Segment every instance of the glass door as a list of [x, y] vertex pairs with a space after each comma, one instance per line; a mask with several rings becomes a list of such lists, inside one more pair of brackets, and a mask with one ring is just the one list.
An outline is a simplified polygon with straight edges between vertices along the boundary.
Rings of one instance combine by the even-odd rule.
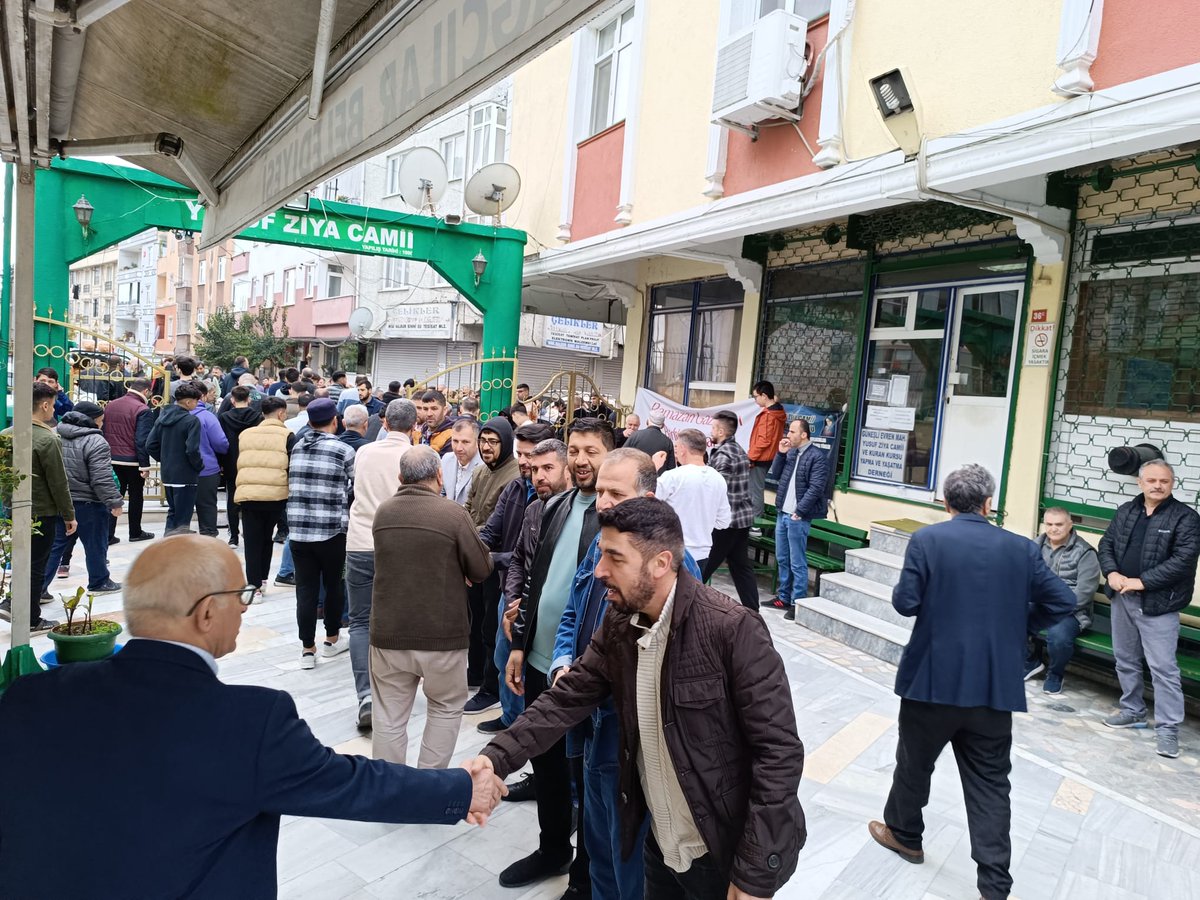
[[936, 497], [941, 498], [940, 486], [945, 476], [958, 467], [970, 463], [982, 464], [996, 478], [998, 497], [1003, 479], [1003, 467], [1014, 378], [1018, 319], [1022, 308], [1023, 283], [963, 287], [956, 290], [952, 340], [944, 405], [941, 448]]
[[946, 326], [951, 306], [951, 288], [936, 287], [875, 294], [873, 300], [871, 326], [866, 350], [861, 410], [852, 471], [855, 480], [896, 487], [896, 493], [929, 496], [932, 476], [936, 472], [943, 374], [945, 367]]

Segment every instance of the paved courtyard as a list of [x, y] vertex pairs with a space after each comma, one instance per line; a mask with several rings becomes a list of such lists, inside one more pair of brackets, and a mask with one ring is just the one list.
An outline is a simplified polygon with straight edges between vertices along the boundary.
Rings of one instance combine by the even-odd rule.
[[[1042, 695], [1039, 681], [1029, 684], [1030, 713], [1016, 716], [1013, 785], [1014, 896], [1026, 900], [1117, 900], [1200, 897], [1200, 726], [1190, 717], [1181, 733], [1182, 757], [1172, 761], [1154, 755], [1152, 732], [1111, 731], [1099, 721], [1115, 704], [1116, 691], [1069, 676], [1063, 695]], [[891, 691], [895, 668], [784, 620], [771, 610], [764, 614], [786, 665], [807, 760], [800, 792], [810, 832], [794, 878], [777, 896], [791, 900], [910, 900], [977, 897], [961, 792], [950, 753], [939, 764], [927, 813], [926, 864], [913, 867], [873, 844], [865, 822], [881, 815], [894, 761], [898, 700]], [[500, 888], [496, 876], [510, 862], [537, 847], [537, 823], [533, 803], [503, 804], [486, 828], [385, 825], [313, 819], [285, 819], [279, 853], [280, 895], [286, 898], [379, 898], [556, 900], [564, 889], [565, 877], [525, 891]], [[221, 661], [221, 677], [227, 681], [286, 689], [318, 737], [343, 752], [370, 754], [370, 743], [354, 726], [355, 699], [348, 655], [320, 661], [314, 671], [300, 671], [292, 590], [271, 586], [264, 602], [247, 610], [237, 652]], [[474, 726], [490, 714], [464, 718], [455, 761], [474, 755], [485, 742]], [[142, 546], [122, 542], [109, 553], [114, 579], [120, 581]], [[52, 591], [68, 591], [85, 582], [81, 552], [68, 579], [58, 580]], [[424, 718], [424, 700], [417, 698], [409, 759], [415, 760]], [[102, 615], [120, 610], [119, 595], [97, 600]], [[161, 535], [163, 518], [155, 511], [145, 527]], [[44, 636], [33, 641], [39, 655], [51, 646]], [[8, 643], [8, 624], [0, 621], [0, 642]], [[61, 611], [48, 604], [44, 614], [61, 619]]]

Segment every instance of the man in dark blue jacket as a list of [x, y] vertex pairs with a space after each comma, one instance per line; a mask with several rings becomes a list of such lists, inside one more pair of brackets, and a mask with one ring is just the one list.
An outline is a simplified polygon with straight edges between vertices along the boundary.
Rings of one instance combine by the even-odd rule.
[[1011, 890], [1010, 791], [1012, 712], [1027, 710], [1023, 677], [1027, 634], [1052, 626], [1075, 610], [1075, 593], [1048, 568], [1036, 543], [989, 523], [995, 480], [982, 466], [970, 464], [952, 472], [943, 485], [944, 503], [951, 520], [919, 529], [911, 538], [892, 603], [899, 614], [917, 617], [898, 669], [895, 690], [901, 699], [897, 761], [883, 822], [870, 822], [871, 837], [909, 862], [922, 863], [923, 809], [927, 803], [934, 765], [947, 743], [952, 745], [962, 781], [978, 887], [984, 900], [1004, 900]]
[[824, 453], [811, 444], [809, 423], [800, 417], [790, 423], [787, 435], [781, 442], [769, 475], [779, 480], [776, 492], [776, 554], [779, 577], [779, 587], [776, 600], [771, 604], [774, 608], [786, 610], [785, 619], [795, 619], [795, 601], [807, 598], [808, 588], [807, 540], [813, 521], [826, 515], [828, 469]]
[[[217, 658], [233, 651], [245, 606], [252, 597], [234, 553], [218, 539], [179, 535], [150, 545], [128, 572], [123, 599], [128, 626], [135, 636], [115, 657], [96, 663], [80, 663], [18, 680], [0, 699], [0, 733], [21, 739], [0, 741], [0, 766], [11, 772], [34, 772], [86, 733], [88, 762], [115, 784], [137, 785], [115, 805], [106, 791], [81, 791], [73, 778], [27, 779], [0, 795], [0, 879], [5, 896], [59, 900], [125, 898], [274, 898], [277, 894], [276, 851], [281, 814], [397, 823], [452, 824], [463, 819], [481, 825], [501, 796], [501, 783], [484, 767], [421, 770], [334, 752], [316, 739], [285, 692], [260, 687], [223, 684], [217, 677]], [[43, 844], [66, 808], [82, 832], [103, 837], [105, 866], [46, 865]]]
[[201, 441], [202, 423], [192, 414], [204, 393], [199, 386], [186, 382], [180, 384], [174, 394], [175, 402], [161, 408], [147, 443], [148, 454], [160, 462], [160, 476], [168, 504], [165, 535], [170, 536], [173, 531], [189, 531], [196, 504], [200, 474], [204, 464], [201, 454]]

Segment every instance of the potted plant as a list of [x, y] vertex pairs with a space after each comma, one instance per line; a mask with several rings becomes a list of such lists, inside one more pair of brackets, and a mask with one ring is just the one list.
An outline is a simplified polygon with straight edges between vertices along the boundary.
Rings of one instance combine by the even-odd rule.
[[[55, 644], [57, 661], [60, 665], [74, 662], [93, 661], [107, 658], [113, 654], [116, 639], [123, 629], [119, 623], [103, 619], [93, 619], [92, 614], [93, 595], [80, 586], [73, 595], [61, 598], [67, 621], [56, 626], [47, 634]], [[84, 619], [80, 622], [74, 621], [81, 610]]]

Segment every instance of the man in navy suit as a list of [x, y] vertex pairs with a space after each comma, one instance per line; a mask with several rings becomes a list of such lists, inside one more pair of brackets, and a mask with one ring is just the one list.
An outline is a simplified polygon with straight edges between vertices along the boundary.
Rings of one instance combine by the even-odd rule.
[[[483, 824], [504, 788], [483, 765], [445, 770], [420, 770], [333, 752], [314, 737], [287, 693], [262, 687], [227, 685], [218, 680], [216, 659], [234, 650], [243, 612], [254, 593], [244, 582], [237, 557], [223, 542], [204, 536], [182, 535], [161, 540], [145, 550], [130, 569], [124, 588], [125, 613], [133, 638], [111, 659], [96, 663], [78, 663], [18, 680], [0, 699], [0, 772], [45, 773], [47, 760], [62, 761], [53, 777], [27, 778], [0, 795], [0, 885], [5, 896], [59, 900], [115, 898], [274, 898], [277, 894], [276, 853], [280, 815], [317, 816], [392, 823]], [[86, 834], [102, 865], [47, 864], [46, 840], [67, 824], [76, 834]]]
[[910, 541], [900, 579], [893, 592], [893, 606], [901, 615], [917, 617], [898, 669], [895, 691], [901, 698], [897, 761], [883, 822], [871, 821], [869, 829], [873, 839], [911, 863], [922, 863], [923, 808], [927, 805], [934, 765], [947, 742], [952, 745], [962, 781], [978, 887], [984, 900], [1007, 898], [1011, 887], [1010, 791], [1012, 711], [1026, 711], [1023, 674], [1027, 634], [1053, 625], [1075, 610], [1074, 592], [1046, 566], [1036, 543], [989, 523], [995, 480], [981, 465], [967, 465], [949, 474], [942, 489], [949, 521], [919, 529]]

